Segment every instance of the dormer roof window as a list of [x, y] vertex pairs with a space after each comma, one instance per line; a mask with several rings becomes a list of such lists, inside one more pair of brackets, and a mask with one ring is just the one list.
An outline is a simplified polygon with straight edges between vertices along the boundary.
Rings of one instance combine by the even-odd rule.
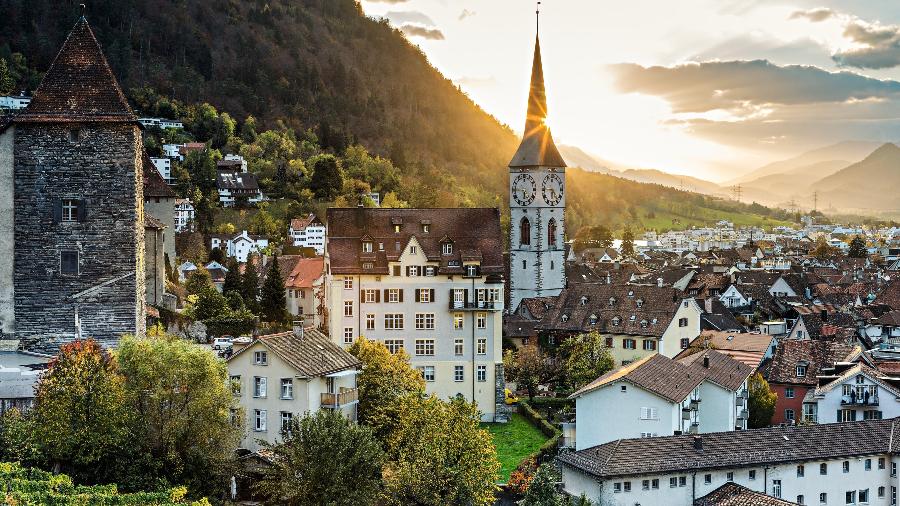
[[588, 297], [586, 296], [582, 296], [580, 299], [580, 304], [581, 306], [585, 306], [588, 300]]
[[616, 298], [614, 297], [610, 297], [608, 301], [608, 304], [611, 308], [612, 307], [614, 306], [616, 302]]
[[630, 320], [631, 321], [633, 322], [636, 321], [636, 317], [635, 315], [631, 315]]
[[640, 323], [640, 324], [642, 328], [646, 328], [648, 325], [648, 321], [646, 320], [642, 320]]
[[615, 316], [612, 320], [612, 325], [615, 326], [619, 326], [621, 322], [621, 318], [617, 316]]
[[637, 308], [642, 308], [644, 300], [640, 298], [636, 300], [636, 304]]
[[591, 314], [590, 317], [590, 325], [596, 325], [598, 320], [598, 318], [596, 314]]
[[561, 321], [563, 322], [567, 322], [569, 318], [570, 317], [566, 314], [563, 314], [561, 317]]
[[365, 253], [372, 253], [373, 251], [373, 243], [370, 241], [363, 241], [362, 244], [362, 252]]
[[421, 223], [421, 227], [422, 233], [426, 234], [431, 232], [430, 231], [431, 224], [430, 220], [422, 220]]
[[442, 245], [442, 254], [445, 255], [452, 255], [453, 253], [453, 246], [452, 242], [447, 241], [449, 242], [444, 242]]
[[634, 294], [633, 290], [629, 290], [628, 295], [628, 297], [633, 297], [634, 295]]

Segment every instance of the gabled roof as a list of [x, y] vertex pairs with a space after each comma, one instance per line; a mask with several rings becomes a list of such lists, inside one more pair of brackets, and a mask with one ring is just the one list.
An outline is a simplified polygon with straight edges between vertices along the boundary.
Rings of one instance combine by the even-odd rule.
[[143, 194], [144, 198], [150, 197], [173, 198], [177, 195], [165, 181], [151, 161], [148, 153], [144, 149], [142, 153], [143, 177]]
[[230, 357], [227, 362], [232, 361], [258, 343], [270, 350], [296, 370], [299, 376], [310, 378], [323, 376], [345, 370], [359, 367], [361, 363], [358, 359], [330, 340], [326, 335], [319, 331], [311, 328], [304, 329], [302, 338], [295, 335], [293, 331], [262, 336]]
[[304, 229], [309, 226], [315, 224], [319, 225], [321, 223], [318, 219], [314, 213], [310, 213], [306, 216], [301, 218], [293, 218], [290, 223], [290, 228], [296, 231]]
[[884, 419], [803, 426], [781, 427], [689, 435], [628, 439], [621, 439], [575, 452], [563, 453], [557, 458], [560, 462], [599, 478], [608, 478], [641, 474], [652, 474], [743, 467], [762, 467], [770, 464], [842, 458], [896, 452], [900, 447], [900, 434], [896, 433], [897, 419]]
[[693, 506], [790, 506], [797, 505], [797, 503], [788, 501], [770, 496], [760, 492], [753, 491], [741, 485], [731, 482], [727, 482], [708, 494], [695, 500]]
[[896, 387], [882, 379], [883, 375], [879, 371], [861, 363], [857, 363], [843, 372], [840, 376], [829, 382], [816, 388], [814, 392], [814, 396], [822, 396], [840, 386], [855, 376], [860, 374], [864, 375], [899, 399], [900, 393]]
[[697, 349], [713, 349], [721, 353], [728, 355], [734, 359], [755, 368], [760, 364], [766, 352], [771, 346], [774, 336], [755, 333], [746, 333], [713, 331], [705, 330], [698, 337], [692, 341], [688, 349], [684, 350], [676, 356], [676, 360], [686, 357], [697, 352]]
[[[778, 345], [769, 367], [767, 379], [768, 383], [805, 385], [814, 386], [818, 383], [817, 376], [821, 368], [831, 366], [836, 362], [844, 362], [857, 353], [857, 349], [842, 343], [824, 340], [808, 340], [784, 339]], [[796, 366], [803, 361], [807, 364], [807, 370], [804, 377], [796, 377]]]
[[[755, 366], [750, 366], [731, 357], [726, 353], [721, 353], [715, 350], [703, 350], [703, 351], [678, 359], [677, 362], [689, 367], [703, 375], [704, 379], [731, 391], [737, 391], [743, 383], [755, 370]], [[708, 358], [708, 367], [704, 364]]]
[[86, 20], [83, 16], [73, 28], [50, 67], [45, 74], [28, 107], [14, 118], [15, 123], [46, 122], [77, 122], [136, 123], [137, 119], [128, 103], [111, 70], [100, 46]]
[[575, 398], [620, 380], [624, 380], [674, 403], [680, 403], [691, 393], [693, 389], [703, 381], [705, 376], [702, 372], [674, 361], [660, 354], [654, 354], [603, 375], [571, 395], [570, 398]]

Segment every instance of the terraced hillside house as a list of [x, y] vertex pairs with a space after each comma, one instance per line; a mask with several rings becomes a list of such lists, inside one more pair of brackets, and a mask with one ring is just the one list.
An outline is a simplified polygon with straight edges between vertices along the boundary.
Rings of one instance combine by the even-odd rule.
[[0, 262], [0, 331], [20, 339], [27, 349], [56, 350], [59, 345], [78, 336], [94, 337], [105, 345], [114, 345], [123, 333], [141, 335], [145, 332], [144, 219], [143, 171], [156, 169], [144, 166], [140, 126], [120, 88], [86, 19], [82, 17], [74, 26], [27, 107], [0, 125], [0, 256], [7, 261]]
[[700, 335], [702, 310], [693, 298], [682, 298], [678, 291], [670, 287], [634, 285], [571, 284], [560, 295], [535, 328], [543, 337], [543, 342], [554, 346], [570, 336], [596, 331], [603, 334], [617, 366], [626, 365], [653, 354], [660, 353], [670, 358], [687, 348], [690, 342]]
[[339, 410], [350, 419], [355, 420], [358, 401], [356, 378], [360, 364], [356, 358], [330, 341], [326, 335], [314, 329], [297, 326], [291, 331], [258, 337], [239, 349], [226, 361], [233, 391], [244, 411], [244, 437], [240, 447], [255, 451], [260, 449], [260, 440], [275, 443], [281, 440], [282, 432], [293, 418], [321, 409]]
[[900, 425], [897, 418], [832, 424], [771, 428], [704, 434], [618, 440], [558, 456], [565, 492], [577, 498], [583, 494], [596, 504], [617, 506], [715, 504], [781, 504], [748, 497], [749, 502], [722, 500], [715, 502], [698, 501], [724, 486], [739, 486], [763, 495], [801, 505], [859, 505], [886, 506], [896, 504], [900, 442]]
[[428, 392], [445, 399], [457, 395], [477, 402], [485, 420], [492, 420], [504, 401], [504, 387], [502, 363], [503, 247], [499, 210], [491, 208], [421, 209], [333, 208], [327, 211], [326, 267], [327, 277], [328, 324], [331, 340], [348, 348], [355, 339], [362, 337], [383, 342], [393, 353], [403, 348], [411, 357], [412, 365], [422, 372]]

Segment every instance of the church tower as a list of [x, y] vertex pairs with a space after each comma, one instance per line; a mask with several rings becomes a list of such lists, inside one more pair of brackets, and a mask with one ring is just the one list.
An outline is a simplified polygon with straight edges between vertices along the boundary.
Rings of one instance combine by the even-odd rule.
[[510, 309], [515, 310], [523, 298], [558, 295], [565, 286], [564, 248], [565, 190], [565, 163], [554, 143], [546, 122], [547, 108], [539, 40], [536, 35], [533, 64], [524, 136], [509, 165], [510, 211]]

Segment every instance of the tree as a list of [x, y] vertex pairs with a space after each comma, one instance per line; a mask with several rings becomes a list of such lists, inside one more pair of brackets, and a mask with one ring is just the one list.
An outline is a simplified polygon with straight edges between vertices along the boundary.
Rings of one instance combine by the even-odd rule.
[[27, 465], [35, 465], [42, 460], [40, 450], [37, 446], [34, 434], [35, 429], [32, 417], [25, 415], [16, 408], [9, 408], [0, 418], [0, 462], [20, 462]]
[[115, 467], [132, 443], [132, 435], [129, 430], [131, 414], [127, 407], [123, 376], [119, 372], [116, 358], [101, 347], [95, 340], [77, 340], [61, 347], [57, 357], [51, 361], [36, 387], [33, 416], [36, 441], [44, 457], [53, 469], [69, 473], [80, 482], [90, 483], [107, 482], [115, 478]]
[[532, 344], [524, 346], [515, 351], [509, 349], [504, 356], [503, 360], [506, 378], [517, 383], [519, 389], [524, 388], [528, 393], [529, 399], [533, 399], [536, 393], [537, 386], [553, 379], [557, 376], [557, 372], [551, 361], [546, 357], [537, 346]]
[[517, 503], [521, 506], [563, 506], [563, 501], [562, 497], [557, 489], [555, 483], [559, 481], [559, 477], [552, 466], [548, 464], [542, 464], [536, 471], [527, 489], [523, 499]]
[[284, 281], [279, 267], [277, 254], [273, 259], [269, 268], [261, 291], [260, 304], [262, 314], [269, 322], [281, 322], [285, 320], [286, 308], [286, 297]]
[[362, 362], [362, 369], [356, 378], [359, 391], [359, 422], [373, 428], [376, 437], [381, 441], [386, 441], [392, 429], [396, 426], [399, 416], [399, 402], [409, 396], [421, 396], [425, 390], [425, 384], [421, 373], [410, 366], [408, 355], [402, 350], [395, 354], [391, 354], [383, 343], [360, 338], [347, 350]]
[[229, 313], [231, 308], [226, 297], [221, 294], [213, 287], [207, 287], [199, 295], [193, 309], [193, 318], [203, 321], [213, 319]]
[[179, 257], [183, 260], [191, 262], [198, 266], [202, 265], [208, 257], [208, 253], [203, 240], [203, 235], [198, 232], [187, 232], [176, 235], [176, 249], [179, 253]]
[[211, 276], [207, 269], [201, 266], [192, 272], [188, 277], [185, 287], [189, 295], [200, 295], [208, 289], [213, 288]]
[[219, 247], [215, 247], [210, 250], [208, 260], [210, 262], [216, 262], [221, 264], [225, 263], [225, 253]]
[[629, 257], [634, 255], [634, 234], [630, 226], [626, 225], [623, 231], [622, 240], [622, 244], [621, 248], [623, 256]]
[[227, 270], [223, 285], [223, 295], [233, 291], [239, 293], [241, 292], [242, 284], [240, 269], [236, 259], [233, 258], [228, 261]]
[[187, 485], [193, 493], [211, 494], [223, 490], [232, 471], [232, 451], [238, 444], [241, 432], [238, 422], [242, 417], [229, 385], [226, 365], [209, 350], [174, 336], [164, 335], [157, 337], [139, 338], [127, 336], [120, 341], [117, 355], [129, 404], [137, 417], [134, 432], [137, 438], [130, 444], [136, 444], [144, 454], [144, 468], [133, 470], [171, 483]]
[[761, 428], [769, 426], [774, 412], [777, 399], [777, 394], [771, 390], [766, 380], [758, 372], [750, 377], [748, 384], [749, 398], [748, 405], [749, 417], [748, 424], [749, 428]]
[[310, 188], [319, 199], [330, 201], [339, 195], [343, 187], [344, 183], [342, 171], [337, 159], [332, 155], [321, 155], [315, 158], [313, 169], [313, 174], [310, 183]]
[[241, 291], [242, 298], [247, 309], [256, 314], [259, 314], [259, 275], [256, 266], [256, 261], [258, 256], [251, 254], [247, 260], [241, 282], [242, 286]]
[[810, 253], [815, 258], [821, 260], [826, 260], [835, 257], [835, 252], [833, 247], [829, 245], [824, 236], [820, 236], [816, 238], [815, 246]]
[[564, 360], [563, 368], [567, 379], [576, 390], [586, 385], [595, 379], [610, 371], [616, 366], [610, 350], [606, 347], [604, 338], [598, 331], [592, 332], [571, 337], [564, 342], [560, 350]]
[[387, 451], [390, 461], [385, 470], [387, 504], [400, 505], [442, 506], [448, 504], [462, 504], [476, 506], [493, 505], [500, 466], [491, 435], [479, 426], [480, 415], [475, 405], [458, 398], [446, 402], [434, 397], [406, 396], [400, 404], [399, 423], [388, 440]]
[[256, 489], [275, 503], [291, 506], [316, 506], [320, 505], [345, 506], [374, 504], [381, 493], [381, 474], [384, 461], [384, 453], [369, 427], [351, 422], [338, 410], [319, 410], [301, 417], [293, 419], [287, 431], [283, 432], [283, 442], [275, 445], [266, 444], [266, 449], [272, 453], [272, 466], [266, 469]]
[[866, 258], [867, 254], [868, 254], [865, 240], [857, 234], [850, 242], [848, 251], [847, 256], [851, 258]]
[[16, 84], [11, 72], [9, 70], [6, 60], [0, 57], [0, 95], [8, 95], [14, 92]]

